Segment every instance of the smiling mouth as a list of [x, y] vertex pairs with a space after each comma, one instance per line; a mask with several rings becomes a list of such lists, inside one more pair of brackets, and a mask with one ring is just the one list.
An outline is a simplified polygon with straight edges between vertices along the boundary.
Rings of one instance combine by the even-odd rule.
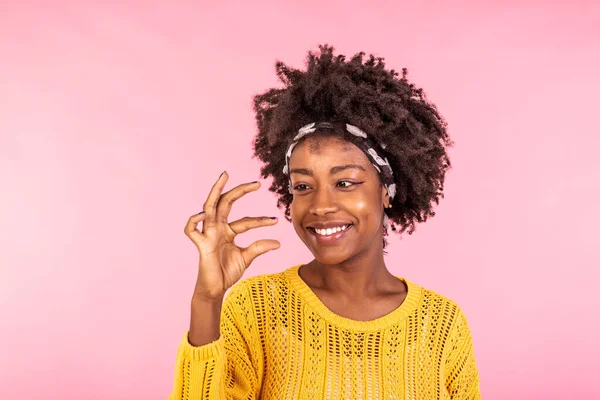
[[350, 224], [346, 224], [348, 225], [343, 225], [336, 227], [324, 229], [320, 229], [309, 227], [307, 229], [319, 236], [323, 237], [332, 236], [338, 233], [343, 232], [347, 230], [354, 225]]

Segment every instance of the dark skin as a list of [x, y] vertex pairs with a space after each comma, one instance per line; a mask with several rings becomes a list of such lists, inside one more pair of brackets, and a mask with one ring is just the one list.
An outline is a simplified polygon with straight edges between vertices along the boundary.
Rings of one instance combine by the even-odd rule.
[[[316, 258], [298, 271], [301, 278], [331, 311], [343, 317], [359, 321], [373, 320], [388, 314], [401, 305], [407, 294], [406, 286], [388, 271], [384, 263], [382, 228], [384, 206], [389, 205], [389, 199], [376, 171], [364, 153], [352, 144], [336, 138], [315, 136], [307, 139], [295, 148], [290, 161], [292, 185], [295, 189], [291, 210], [294, 229]], [[237, 245], [234, 239], [248, 230], [277, 224], [277, 218], [261, 217], [247, 217], [229, 222], [229, 214], [234, 203], [246, 194], [257, 190], [261, 185], [257, 182], [241, 184], [224, 193], [228, 175], [225, 171], [213, 186], [203, 206], [203, 212], [190, 217], [183, 231], [199, 250], [199, 264], [198, 277], [191, 302], [191, 314], [188, 341], [194, 346], [201, 346], [217, 340], [220, 335], [220, 318], [225, 292], [239, 280], [256, 257], [280, 247], [278, 241], [266, 239], [259, 240], [244, 248]], [[325, 244], [306, 228], [311, 225], [329, 223], [343, 223], [351, 226], [341, 239]]]
[[[378, 173], [364, 153], [354, 145], [339, 138], [318, 136], [313, 138], [309, 137], [295, 148], [290, 159], [290, 176], [294, 195], [291, 207], [291, 217], [296, 233], [314, 255], [314, 260], [300, 268], [299, 275], [329, 310], [341, 316], [358, 321], [372, 320], [388, 314], [401, 305], [407, 294], [407, 286], [388, 271], [383, 258], [383, 213], [389, 202], [386, 189], [381, 183]], [[310, 229], [312, 225], [332, 222], [352, 225], [342, 239], [328, 243], [319, 242], [315, 232]]]

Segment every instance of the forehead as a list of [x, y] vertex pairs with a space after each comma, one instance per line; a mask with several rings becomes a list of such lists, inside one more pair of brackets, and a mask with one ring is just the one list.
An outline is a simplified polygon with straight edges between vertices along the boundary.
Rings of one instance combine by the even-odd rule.
[[290, 158], [290, 167], [295, 166], [309, 167], [315, 164], [334, 164], [338, 165], [350, 162], [362, 165], [368, 165], [370, 162], [366, 155], [356, 146], [352, 143], [338, 137], [332, 136], [314, 136], [307, 138], [298, 144], [294, 149]]

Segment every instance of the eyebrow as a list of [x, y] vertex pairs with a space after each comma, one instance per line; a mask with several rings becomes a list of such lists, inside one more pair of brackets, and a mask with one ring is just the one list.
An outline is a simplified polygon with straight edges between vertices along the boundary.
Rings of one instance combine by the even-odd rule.
[[[331, 168], [329, 174], [332, 175], [345, 170], [350, 169], [357, 169], [366, 172], [365, 168], [363, 166], [356, 164], [347, 164], [343, 165], [337, 166]], [[312, 170], [304, 168], [295, 168], [290, 170], [290, 175], [294, 173], [310, 176], [314, 176]]]

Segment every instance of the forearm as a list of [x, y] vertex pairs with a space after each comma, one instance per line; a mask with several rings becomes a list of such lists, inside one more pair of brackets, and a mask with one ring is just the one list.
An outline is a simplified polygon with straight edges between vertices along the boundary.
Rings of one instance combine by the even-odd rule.
[[208, 344], [217, 340], [220, 336], [220, 328], [221, 314], [223, 302], [223, 298], [209, 299], [193, 296], [191, 303], [191, 309], [190, 326], [188, 339], [190, 344], [194, 346], [200, 346]]
[[[245, 345], [246, 339], [242, 336], [242, 332], [236, 324], [241, 318], [232, 308], [231, 300], [217, 299], [208, 299], [204, 297], [194, 296], [191, 302], [192, 311], [190, 322], [190, 330], [181, 342], [178, 352], [174, 388], [169, 400], [222, 400], [226, 399], [237, 400], [243, 399], [247, 400], [256, 399], [257, 392], [259, 385]], [[223, 328], [220, 324], [224, 324], [223, 335], [219, 332]], [[241, 316], [246, 314], [242, 309]], [[223, 337], [228, 337], [226, 342]]]

